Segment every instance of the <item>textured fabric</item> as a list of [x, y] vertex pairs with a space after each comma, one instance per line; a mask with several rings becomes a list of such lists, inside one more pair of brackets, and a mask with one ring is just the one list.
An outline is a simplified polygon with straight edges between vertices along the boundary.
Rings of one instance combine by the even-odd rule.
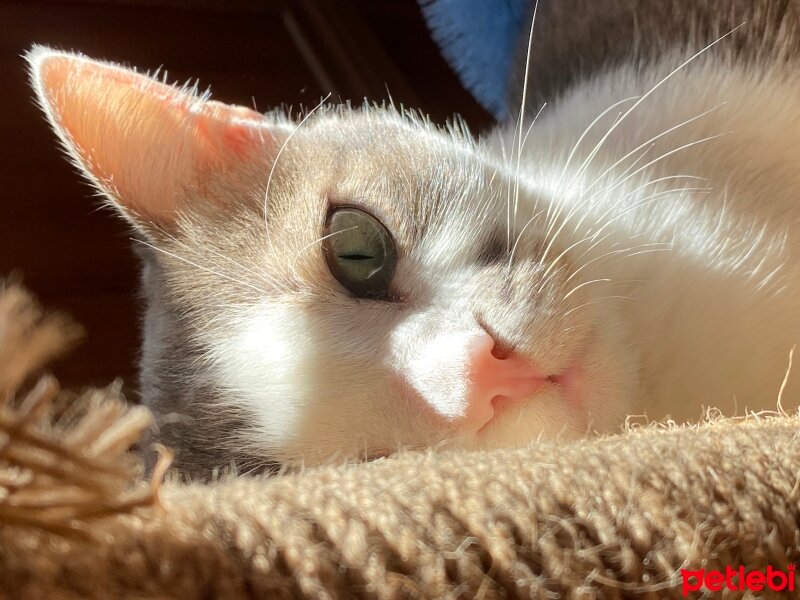
[[462, 83], [484, 107], [500, 120], [508, 118], [507, 101], [508, 87], [520, 35], [523, 31], [529, 0], [419, 0], [427, 24], [443, 55], [459, 77]]
[[[73, 416], [53, 421], [52, 393], [35, 386], [25, 394], [7, 387], [0, 408], [0, 599], [53, 598], [360, 598], [503, 598], [682, 598], [680, 569], [786, 568], [800, 559], [800, 417], [775, 415], [711, 422], [698, 427], [648, 427], [605, 438], [568, 443], [541, 443], [522, 449], [485, 452], [409, 453], [365, 464], [332, 466], [265, 479], [227, 478], [209, 485], [141, 482], [137, 464], [125, 452], [148, 421], [138, 409], [122, 410], [113, 389], [93, 393]], [[0, 296], [0, 382], [16, 354], [35, 357], [37, 323], [28, 323], [15, 338], [7, 321], [29, 311], [4, 312], [4, 295]]]
[[547, 597], [544, 592], [559, 592], [564, 598], [681, 597], [680, 568], [781, 567], [799, 559], [797, 476], [800, 469], [799, 420], [787, 418], [740, 424], [721, 423], [697, 429], [653, 430], [597, 441], [566, 445], [546, 444], [527, 450], [404, 456], [361, 466], [319, 469], [297, 476], [281, 476], [268, 481], [240, 479], [205, 486], [165, 485], [162, 491], [164, 510], [94, 523], [95, 542], [72, 541], [52, 545], [52, 540], [31, 530], [3, 529], [0, 556], [0, 579], [9, 598], [102, 598], [141, 597], [212, 598], [333, 597], [475, 597]]

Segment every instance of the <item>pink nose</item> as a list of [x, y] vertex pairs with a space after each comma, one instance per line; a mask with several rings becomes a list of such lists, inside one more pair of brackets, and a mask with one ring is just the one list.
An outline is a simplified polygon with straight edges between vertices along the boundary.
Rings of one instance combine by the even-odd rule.
[[508, 401], [523, 400], [529, 397], [547, 383], [548, 378], [529, 361], [514, 354], [499, 359], [493, 352], [496, 342], [487, 332], [475, 338], [469, 351], [469, 386], [467, 394], [466, 420], [471, 424], [480, 427], [492, 420], [495, 410], [496, 400]]

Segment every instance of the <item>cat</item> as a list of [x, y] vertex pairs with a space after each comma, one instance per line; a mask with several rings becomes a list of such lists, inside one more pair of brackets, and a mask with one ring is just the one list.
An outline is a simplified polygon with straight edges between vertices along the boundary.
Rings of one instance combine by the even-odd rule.
[[242, 471], [384, 456], [402, 448], [493, 448], [618, 431], [629, 415], [696, 422], [710, 405], [729, 415], [775, 407], [781, 384], [785, 409], [798, 397], [797, 377], [785, 378], [790, 351], [800, 337], [800, 187], [798, 10], [793, 3], [745, 2], [544, 0], [530, 8], [531, 34], [522, 41], [509, 107], [518, 117], [475, 138], [458, 122], [440, 128], [419, 115], [389, 106], [318, 106], [300, 119], [224, 104], [115, 64], [36, 45], [26, 56], [36, 97], [71, 161], [132, 226], [143, 265], [144, 316], [140, 387], [143, 400], [158, 416], [157, 438], [176, 449], [178, 468], [198, 478], [232, 462]]

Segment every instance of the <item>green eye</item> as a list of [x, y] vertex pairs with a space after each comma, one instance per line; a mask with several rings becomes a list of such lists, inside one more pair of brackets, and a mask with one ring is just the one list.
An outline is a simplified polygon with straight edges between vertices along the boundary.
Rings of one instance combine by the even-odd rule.
[[382, 299], [386, 297], [395, 271], [397, 256], [394, 241], [382, 223], [367, 212], [351, 207], [333, 209], [329, 212], [324, 232], [323, 251], [328, 268], [333, 276], [347, 289], [357, 297]]

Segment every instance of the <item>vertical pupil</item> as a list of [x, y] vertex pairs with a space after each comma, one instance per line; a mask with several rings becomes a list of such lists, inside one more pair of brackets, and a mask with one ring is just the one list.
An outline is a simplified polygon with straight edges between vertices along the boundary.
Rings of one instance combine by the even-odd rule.
[[323, 239], [323, 252], [329, 271], [342, 285], [356, 296], [364, 298], [382, 298], [386, 296], [395, 269], [396, 253], [394, 242], [383, 224], [368, 213], [359, 209], [347, 207], [332, 209], [328, 216]]
[[347, 260], [357, 260], [355, 261], [364, 260], [370, 260], [374, 258], [373, 256], [369, 256], [361, 254], [343, 254], [338, 257]]

